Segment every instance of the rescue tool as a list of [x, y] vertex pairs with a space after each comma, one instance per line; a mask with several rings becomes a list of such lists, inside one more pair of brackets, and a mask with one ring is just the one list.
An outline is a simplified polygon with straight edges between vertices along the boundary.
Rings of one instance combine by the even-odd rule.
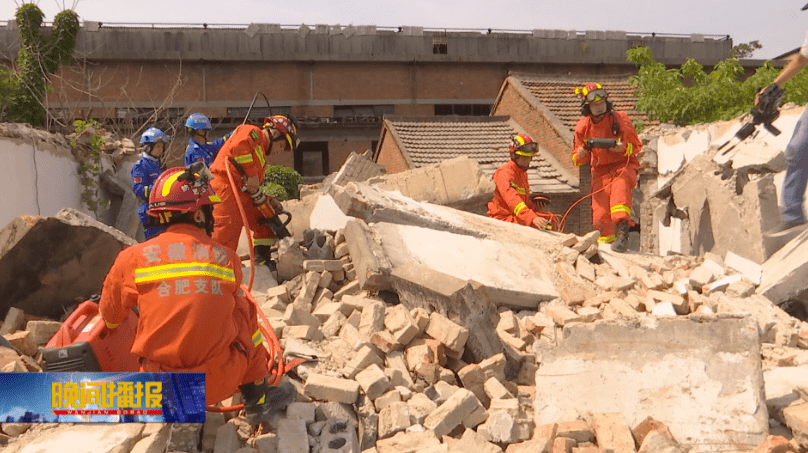
[[[263, 218], [257, 222], [267, 225], [271, 228], [277, 239], [281, 239], [292, 236], [286, 226], [291, 222], [291, 213], [285, 210], [276, 210], [271, 207], [269, 198], [260, 189], [254, 193], [249, 194], [252, 199], [254, 205], [257, 207]], [[239, 163], [232, 157], [228, 157], [229, 161], [237, 170], [243, 178], [247, 178], [247, 174]], [[280, 219], [278, 215], [285, 215], [286, 219], [283, 223]], [[245, 184], [241, 188], [241, 192], [247, 192], [247, 188]]]
[[[771, 124], [779, 117], [779, 107], [785, 91], [777, 85], [772, 83], [760, 92], [758, 96], [759, 101], [757, 105], [753, 106], [749, 113], [752, 119], [741, 127], [732, 138], [720, 146], [717, 150], [721, 151], [718, 155], [722, 156], [726, 154], [731, 150], [739, 143], [747, 138], [754, 133], [758, 125], [763, 124], [764, 128], [775, 136], [779, 135], [782, 132]], [[728, 148], [722, 151], [721, 150], [731, 142], [735, 142]]]

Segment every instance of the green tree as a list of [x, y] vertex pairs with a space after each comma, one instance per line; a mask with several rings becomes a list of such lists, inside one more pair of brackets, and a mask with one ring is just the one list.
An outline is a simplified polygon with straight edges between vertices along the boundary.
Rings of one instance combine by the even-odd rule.
[[20, 48], [17, 59], [17, 69], [15, 74], [7, 71], [0, 72], [0, 120], [4, 121], [28, 123], [34, 125], [45, 125], [46, 112], [43, 102], [48, 90], [48, 75], [57, 71], [60, 66], [70, 64], [75, 46], [75, 39], [80, 27], [78, 16], [73, 10], [64, 10], [56, 16], [50, 34], [44, 34], [42, 28], [44, 15], [37, 5], [25, 2], [17, 11], [15, 18], [20, 32]]
[[[733, 119], [750, 110], [757, 90], [770, 84], [780, 71], [769, 62], [756, 69], [755, 73], [743, 79], [744, 71], [736, 58], [729, 58], [716, 64], [711, 72], [705, 72], [703, 66], [690, 58], [678, 69], [668, 68], [656, 60], [652, 51], [646, 47], [637, 47], [627, 51], [627, 59], [639, 67], [638, 74], [629, 78], [638, 100], [635, 108], [647, 115], [648, 119], [672, 123], [678, 126]], [[783, 103], [792, 102], [803, 104], [808, 100], [808, 71], [803, 71], [783, 86], [785, 93]]]
[[751, 58], [755, 51], [760, 49], [763, 47], [757, 39], [748, 43], [742, 43], [735, 46], [730, 50], [730, 57], [741, 59]]
[[265, 183], [263, 189], [264, 193], [274, 196], [280, 200], [285, 200], [294, 199], [299, 197], [299, 185], [304, 183], [303, 177], [293, 169], [285, 166], [267, 166], [265, 173]]

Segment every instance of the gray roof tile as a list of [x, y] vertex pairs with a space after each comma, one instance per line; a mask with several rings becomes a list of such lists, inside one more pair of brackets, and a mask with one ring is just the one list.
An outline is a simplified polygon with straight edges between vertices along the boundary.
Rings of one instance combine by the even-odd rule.
[[[485, 175], [491, 177], [496, 169], [509, 160], [508, 146], [513, 136], [525, 131], [507, 117], [415, 117], [385, 116], [385, 126], [394, 133], [400, 148], [408, 157], [416, 168], [436, 164], [448, 159], [465, 155], [478, 161]], [[542, 188], [542, 193], [569, 193], [578, 191], [577, 187], [571, 186], [561, 172], [544, 159], [541, 152], [532, 161], [529, 173], [529, 182], [534, 192], [538, 192], [537, 188]]]

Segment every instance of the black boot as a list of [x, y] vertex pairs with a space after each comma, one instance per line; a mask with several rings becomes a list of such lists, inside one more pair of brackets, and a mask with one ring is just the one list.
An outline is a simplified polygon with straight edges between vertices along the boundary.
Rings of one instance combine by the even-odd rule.
[[295, 388], [289, 383], [284, 383], [277, 387], [269, 386], [265, 378], [253, 383], [245, 384], [239, 387], [244, 399], [245, 417], [248, 423], [254, 425], [268, 421], [273, 413], [285, 409], [287, 405], [294, 400], [296, 392]]
[[615, 252], [622, 253], [626, 251], [628, 246], [629, 238], [629, 225], [627, 220], [621, 220], [615, 227], [615, 234], [616, 238], [614, 242], [612, 243], [611, 250]]

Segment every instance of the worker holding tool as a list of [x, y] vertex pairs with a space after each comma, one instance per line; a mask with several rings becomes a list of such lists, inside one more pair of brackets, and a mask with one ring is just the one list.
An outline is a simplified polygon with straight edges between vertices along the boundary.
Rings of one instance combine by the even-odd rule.
[[162, 232], [165, 228], [155, 223], [152, 217], [147, 214], [149, 196], [155, 181], [162, 172], [160, 160], [170, 139], [160, 129], [153, 127], [145, 131], [141, 136], [140, 143], [143, 147], [142, 154], [131, 170], [133, 184], [132, 188], [135, 195], [140, 201], [137, 211], [140, 220], [144, 228], [144, 239], [148, 240]]
[[254, 424], [267, 421], [271, 413], [282, 408], [294, 398], [295, 390], [289, 382], [277, 388], [268, 384], [268, 354], [258, 327], [256, 306], [248, 301], [240, 288], [242, 277], [241, 263], [235, 252], [208, 237], [213, 225], [212, 206], [220, 200], [208, 184], [213, 175], [199, 162], [188, 168], [175, 167], [161, 174], [150, 193], [148, 214], [154, 216], [167, 230], [151, 241], [126, 248], [119, 253], [104, 281], [99, 307], [101, 315], [109, 328], [114, 329], [126, 319], [133, 306], [138, 308], [138, 325], [131, 351], [140, 358], [140, 372], [205, 372], [206, 405], [217, 403], [240, 390], [243, 396], [247, 422]]
[[[538, 152], [538, 145], [528, 134], [516, 134], [509, 145], [510, 160], [495, 171], [493, 177], [496, 187], [494, 197], [488, 204], [488, 216], [497, 219], [512, 223], [533, 227], [538, 229], [557, 230], [558, 226], [555, 214], [541, 211], [541, 207], [532, 199], [528, 179], [527, 171], [533, 158]], [[546, 204], [549, 200], [541, 197], [537, 200], [542, 204]]]
[[[808, 109], [805, 109], [796, 124], [793, 134], [786, 147], [785, 154], [787, 165], [786, 171], [782, 186], [781, 200], [783, 207], [779, 224], [764, 234], [774, 238], [794, 235], [806, 227], [806, 218], [803, 208], [804, 196], [808, 182]], [[779, 89], [782, 97], [782, 86], [808, 65], [808, 32], [802, 46], [794, 58], [788, 63], [770, 85], [755, 95], [755, 106], [761, 105], [761, 100], [767, 92], [775, 92]], [[808, 3], [801, 10], [808, 10]]]
[[212, 128], [209, 118], [205, 115], [201, 113], [192, 113], [186, 120], [185, 125], [191, 135], [188, 145], [185, 152], [185, 165], [189, 166], [194, 162], [199, 161], [210, 167], [218, 152], [233, 132], [211, 142], [206, 141], [208, 133]]
[[571, 156], [573, 163], [579, 167], [587, 163], [591, 164], [593, 226], [600, 231], [599, 243], [611, 244], [611, 250], [622, 253], [627, 250], [629, 228], [635, 224], [631, 217], [632, 211], [632, 191], [637, 184], [639, 169], [639, 161], [636, 156], [642, 149], [636, 130], [627, 114], [615, 110], [608, 98], [608, 92], [598, 83], [587, 83], [584, 87], [575, 89], [575, 93], [581, 96], [583, 117], [576, 125], [574, 135], [574, 151]]
[[[270, 250], [276, 241], [276, 233], [262, 219], [278, 221], [277, 214], [284, 211], [281, 202], [274, 197], [265, 194], [260, 190], [265, 177], [266, 156], [283, 150], [292, 151], [297, 144], [297, 125], [289, 117], [280, 115], [265, 118], [262, 128], [252, 125], [242, 125], [236, 128], [219, 152], [211, 167], [211, 171], [215, 177], [211, 184], [215, 192], [223, 200], [214, 207], [214, 222], [213, 239], [229, 248], [236, 250], [241, 230], [244, 225], [239, 206], [243, 209], [248, 227], [254, 233], [253, 242], [256, 262], [272, 267], [273, 263], [270, 257]], [[231, 182], [232, 177], [235, 187]]]

